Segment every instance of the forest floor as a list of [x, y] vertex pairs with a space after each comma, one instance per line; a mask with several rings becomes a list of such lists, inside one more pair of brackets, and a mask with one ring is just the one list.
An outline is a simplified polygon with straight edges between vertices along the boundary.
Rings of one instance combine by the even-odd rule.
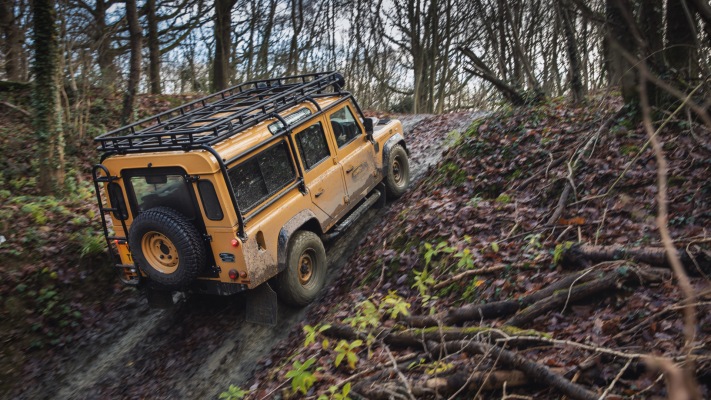
[[[416, 181], [404, 196], [380, 210], [372, 210], [355, 228], [327, 247], [332, 273], [320, 299], [305, 309], [281, 308], [276, 328], [244, 323], [244, 296], [221, 298], [187, 296], [171, 310], [150, 310], [137, 291], [118, 286], [102, 260], [103, 249], [86, 168], [96, 158], [89, 141], [71, 152], [80, 161], [72, 199], [45, 198], [32, 193], [30, 181], [17, 178], [1, 182], [0, 307], [0, 396], [8, 398], [217, 398], [223, 391], [226, 398], [357, 398], [490, 398], [517, 395], [541, 398], [654, 397], [664, 397], [668, 391], [660, 371], [644, 361], [646, 354], [671, 358], [692, 367], [704, 397], [711, 395], [710, 288], [711, 164], [710, 131], [683, 120], [673, 120], [659, 133], [669, 165], [669, 227], [696, 294], [697, 321], [694, 342], [685, 347], [681, 308], [682, 294], [665, 261], [656, 224], [657, 164], [643, 129], [608, 98], [576, 108], [561, 101], [484, 115], [468, 113], [403, 118]], [[4, 148], [20, 148], [16, 126], [27, 126], [18, 115], [17, 121], [5, 119], [1, 127]], [[147, 109], [164, 107], [173, 100], [152, 99]], [[22, 162], [7, 162], [3, 168], [24, 168]]]

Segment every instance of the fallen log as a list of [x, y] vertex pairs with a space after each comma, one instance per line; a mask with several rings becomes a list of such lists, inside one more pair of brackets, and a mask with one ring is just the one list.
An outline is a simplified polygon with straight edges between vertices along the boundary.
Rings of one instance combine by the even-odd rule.
[[571, 274], [560, 280], [542, 289], [516, 300], [507, 300], [494, 302], [483, 304], [469, 304], [458, 308], [450, 309], [448, 312], [431, 316], [414, 316], [403, 318], [403, 322], [408, 325], [414, 327], [429, 327], [436, 326], [440, 323], [444, 325], [455, 325], [470, 321], [496, 318], [506, 316], [515, 313], [520, 309], [552, 295], [555, 291], [570, 287], [574, 282], [581, 283], [594, 279], [592, 275], [588, 274], [584, 276], [582, 272], [577, 272]]
[[[661, 247], [647, 247], [643, 248], [637, 247], [580, 245], [575, 245], [564, 252], [561, 258], [561, 265], [565, 267], [585, 265], [588, 263], [596, 264], [602, 262], [624, 260], [639, 262], [659, 267], [671, 268], [665, 249]], [[707, 274], [711, 273], [711, 252], [698, 248], [690, 252], [683, 250], [677, 250], [677, 254], [682, 263], [690, 274]]]
[[548, 367], [530, 360], [519, 354], [502, 348], [497, 346], [485, 343], [472, 341], [454, 341], [441, 344], [431, 343], [430, 348], [430, 354], [449, 354], [461, 351], [483, 355], [510, 368], [522, 371], [532, 380], [539, 383], [547, 385], [559, 391], [572, 399], [585, 400], [594, 400], [598, 399], [598, 395], [556, 373]]
[[578, 285], [573, 286], [568, 289], [562, 289], [556, 292], [551, 296], [540, 300], [532, 304], [519, 312], [505, 322], [505, 325], [520, 327], [529, 323], [539, 316], [554, 309], [562, 309], [567, 303], [576, 301], [607, 290], [613, 289], [618, 285], [619, 275], [615, 274], [610, 274], [598, 279]]

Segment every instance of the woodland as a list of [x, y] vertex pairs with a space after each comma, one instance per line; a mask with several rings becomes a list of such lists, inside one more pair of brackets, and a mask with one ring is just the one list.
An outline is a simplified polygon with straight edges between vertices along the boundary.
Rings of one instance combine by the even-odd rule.
[[[327, 0], [1, 0], [0, 5], [0, 342], [0, 396], [10, 398], [86, 398], [355, 399], [484, 398], [525, 399], [710, 398], [711, 390], [711, 4], [706, 0], [397, 0], [372, 2]], [[304, 316], [291, 324], [240, 377], [201, 361], [218, 353], [220, 334], [239, 322], [223, 317], [232, 300], [188, 298], [167, 315], [151, 312], [136, 290], [120, 286], [110, 268], [89, 169], [100, 159], [92, 138], [126, 124], [248, 80], [338, 70], [367, 115], [410, 120], [406, 134], [413, 165], [426, 165], [406, 195], [377, 212], [358, 246], [336, 269], [332, 282]], [[115, 369], [74, 375], [116, 343], [123, 343]], [[165, 324], [146, 331], [155, 341], [128, 340], [124, 332], [149, 320]], [[239, 364], [228, 348], [215, 365]], [[215, 374], [208, 388], [205, 370]]]

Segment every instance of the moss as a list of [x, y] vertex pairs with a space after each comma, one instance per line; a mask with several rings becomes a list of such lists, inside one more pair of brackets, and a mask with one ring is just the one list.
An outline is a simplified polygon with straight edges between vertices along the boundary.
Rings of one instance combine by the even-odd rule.
[[459, 186], [467, 180], [467, 176], [466, 172], [459, 166], [455, 163], [451, 161], [446, 161], [441, 165], [439, 169], [440, 173], [451, 185], [455, 186]]
[[464, 327], [431, 327], [419, 329], [413, 329], [409, 331], [415, 335], [422, 335], [444, 333], [442, 334], [453, 333], [469, 334], [473, 335], [487, 333], [493, 330], [501, 331], [510, 336], [525, 336], [551, 338], [551, 334], [530, 329], [521, 329], [516, 327], [503, 325], [505, 326], [494, 328], [486, 326]]
[[502, 204], [507, 204], [511, 203], [512, 199], [511, 198], [508, 194], [502, 193], [495, 199], [496, 202]]

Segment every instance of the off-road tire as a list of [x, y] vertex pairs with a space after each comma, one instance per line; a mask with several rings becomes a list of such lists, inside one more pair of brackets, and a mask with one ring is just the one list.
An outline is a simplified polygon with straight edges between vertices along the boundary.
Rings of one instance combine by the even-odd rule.
[[276, 283], [277, 293], [282, 301], [293, 306], [305, 306], [314, 300], [325, 283], [326, 278], [327, 262], [325, 250], [322, 242], [317, 235], [309, 231], [296, 231], [290, 239], [287, 252], [286, 267], [275, 279]]
[[386, 189], [387, 197], [392, 199], [396, 199], [402, 196], [406, 191], [410, 182], [410, 175], [408, 155], [404, 148], [400, 145], [395, 145], [391, 150], [388, 157], [386, 175], [384, 181]]
[[130, 228], [129, 243], [133, 256], [139, 268], [148, 276], [149, 280], [158, 284], [167, 290], [180, 290], [184, 288], [195, 280], [206, 259], [206, 253], [203, 241], [196, 227], [183, 215], [171, 208], [165, 207], [155, 207], [139, 214], [134, 220]]

